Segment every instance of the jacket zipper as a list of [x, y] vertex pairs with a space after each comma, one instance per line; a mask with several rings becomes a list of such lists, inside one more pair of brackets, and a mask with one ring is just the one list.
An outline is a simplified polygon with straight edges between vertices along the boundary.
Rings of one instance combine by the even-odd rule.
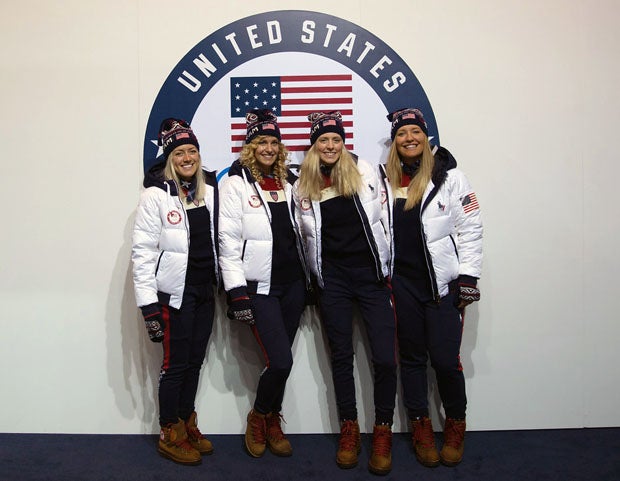
[[431, 284], [433, 295], [435, 302], [439, 303], [441, 298], [439, 294], [439, 291], [437, 286], [436, 279], [432, 263], [429, 258], [429, 255], [424, 228], [424, 225], [422, 221], [422, 216], [423, 212], [428, 205], [430, 200], [434, 197], [433, 191], [432, 190], [428, 197], [423, 202], [420, 209], [420, 217], [419, 215], [420, 222], [422, 242], [424, 247], [424, 255]]
[[[383, 273], [381, 267], [380, 257], [378, 254], [378, 249], [376, 242], [372, 233], [372, 227], [364, 211], [362, 214], [363, 208], [361, 205], [361, 201], [358, 195], [354, 193], [354, 204], [362, 222], [362, 226], [370, 249], [374, 260], [377, 277], [379, 281], [383, 281]], [[364, 217], [367, 220], [364, 223]], [[367, 231], [370, 229], [370, 232]]]

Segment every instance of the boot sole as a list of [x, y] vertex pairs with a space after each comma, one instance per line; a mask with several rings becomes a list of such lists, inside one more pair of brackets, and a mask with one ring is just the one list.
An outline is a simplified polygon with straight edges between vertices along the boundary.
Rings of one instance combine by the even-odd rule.
[[178, 464], [192, 466], [201, 465], [202, 461], [203, 460], [199, 459], [195, 461], [187, 461], [176, 458], [165, 451], [158, 449], [158, 451], [159, 455], [174, 462]]
[[289, 457], [293, 455], [292, 451], [288, 452], [285, 452], [277, 451], [269, 447], [270, 452], [275, 455], [279, 457]]
[[441, 451], [439, 456], [441, 464], [448, 467], [454, 467], [461, 463], [461, 462], [463, 458], [461, 454], [461, 458], [455, 461], [447, 460], [444, 456], [443, 457]]
[[382, 469], [376, 468], [372, 466], [369, 463], [368, 467], [369, 471], [373, 474], [377, 475], [381, 475], [381, 476], [389, 474], [391, 471], [391, 467], [388, 469]]
[[437, 467], [442, 463], [440, 462], [442, 461], [438, 460], [435, 462], [426, 462], [417, 456], [416, 457], [417, 461], [422, 465], [426, 467], [432, 468]]

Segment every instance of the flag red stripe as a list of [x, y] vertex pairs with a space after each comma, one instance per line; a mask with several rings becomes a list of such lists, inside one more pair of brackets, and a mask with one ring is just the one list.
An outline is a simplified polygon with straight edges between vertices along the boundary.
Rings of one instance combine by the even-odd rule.
[[[295, 116], [308, 117], [306, 116], [315, 111], [311, 109], [305, 109], [303, 110], [289, 110], [281, 112], [280, 117]], [[348, 116], [353, 115], [352, 109], [339, 109], [342, 116]], [[346, 122], [345, 125], [346, 127]]]
[[[309, 140], [309, 134], [307, 133], [293, 133], [291, 134], [282, 134], [281, 136], [283, 140], [287, 140], [300, 139]], [[352, 139], [353, 137], [353, 133], [345, 133], [345, 138], [348, 139]]]
[[[309, 145], [296, 145], [288, 146], [287, 144], [287, 149], [290, 151], [305, 151], [309, 149], [311, 145], [307, 144]], [[239, 153], [242, 149], [242, 147], [232, 147], [231, 150], [232, 153]], [[345, 144], [346, 148], [351, 151], [352, 149], [353, 151], [353, 145], [351, 144]]]
[[303, 93], [324, 92], [352, 92], [352, 86], [331, 86], [329, 87], [281, 87], [281, 94]]
[[352, 103], [352, 98], [317, 98], [303, 99], [297, 98], [295, 99], [282, 99], [281, 102], [282, 105], [288, 105], [311, 104], [333, 104]]
[[[309, 141], [309, 133], [292, 133], [290, 134], [282, 134], [281, 136], [282, 140], [305, 140]], [[244, 134], [234, 134], [230, 136], [232, 141], [245, 141], [246, 135]], [[345, 139], [353, 139], [353, 133], [345, 133]]]
[[[289, 128], [305, 128], [309, 129], [312, 124], [308, 121], [301, 122], [277, 122], [281, 130]], [[234, 129], [241, 129], [246, 130], [246, 123], [231, 123], [231, 127], [234, 131]], [[343, 121], [343, 127], [353, 127], [353, 121]]]
[[340, 74], [338, 75], [311, 75], [289, 76], [281, 76], [280, 78], [281, 82], [309, 81], [348, 81], [352, 80], [352, 75], [346, 74]]

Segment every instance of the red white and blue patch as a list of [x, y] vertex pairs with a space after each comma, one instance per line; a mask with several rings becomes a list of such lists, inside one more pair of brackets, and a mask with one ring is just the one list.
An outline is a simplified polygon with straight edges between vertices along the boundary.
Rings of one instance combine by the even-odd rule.
[[249, 199], [249, 205], [254, 208], [257, 208], [261, 206], [261, 202], [260, 198], [256, 195], [252, 195]]
[[469, 213], [477, 209], [479, 209], [479, 206], [475, 193], [472, 192], [463, 197], [461, 204], [462, 202], [463, 209], [465, 213]]
[[167, 220], [170, 224], [175, 225], [179, 224], [181, 222], [182, 218], [181, 213], [176, 210], [172, 210], [167, 213]]

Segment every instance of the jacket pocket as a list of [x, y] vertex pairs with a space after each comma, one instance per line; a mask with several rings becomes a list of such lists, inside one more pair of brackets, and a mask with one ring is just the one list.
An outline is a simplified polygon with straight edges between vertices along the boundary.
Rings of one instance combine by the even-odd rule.
[[156, 265], [155, 273], [156, 277], [159, 271], [161, 261], [165, 251], [162, 251], [159, 255]]

